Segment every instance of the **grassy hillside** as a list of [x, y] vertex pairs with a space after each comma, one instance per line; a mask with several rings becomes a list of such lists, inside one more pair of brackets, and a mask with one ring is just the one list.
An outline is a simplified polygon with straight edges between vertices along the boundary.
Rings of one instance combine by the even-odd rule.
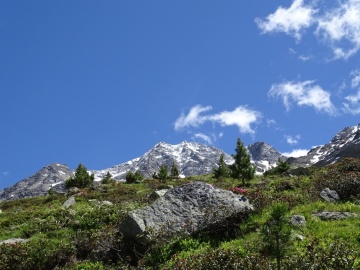
[[[12, 238], [30, 239], [25, 243], [0, 245], [0, 269], [140, 269], [191, 269], [279, 269], [270, 241], [275, 232], [276, 225], [271, 219], [274, 215], [274, 205], [282, 204], [287, 206], [284, 213], [285, 222], [279, 232], [289, 232], [289, 238], [282, 242], [281, 269], [360, 269], [360, 217], [359, 194], [352, 192], [359, 184], [360, 166], [345, 166], [348, 162], [323, 169], [312, 169], [309, 176], [272, 175], [264, 177], [257, 176], [243, 187], [247, 190], [246, 194], [257, 210], [240, 224], [236, 224], [237, 231], [229, 233], [226, 228], [220, 231], [208, 231], [196, 235], [169, 240], [160, 239], [144, 254], [139, 254], [134, 262], [133, 245], [124, 241], [118, 230], [118, 225], [128, 211], [150, 204], [152, 200], [149, 195], [155, 190], [168, 185], [176, 186], [196, 180], [207, 182], [228, 190], [241, 185], [241, 181], [229, 178], [223, 179], [215, 179], [210, 175], [191, 177], [185, 179], [163, 182], [156, 180], [145, 180], [139, 184], [117, 183], [82, 189], [75, 196], [76, 204], [66, 209], [62, 205], [72, 194], [55, 194], [43, 197], [4, 202], [0, 204], [0, 241]], [[328, 203], [319, 198], [319, 190], [325, 186], [331, 187], [332, 182], [336, 186], [347, 187], [347, 192], [342, 190], [342, 201], [338, 203]], [[342, 220], [325, 221], [311, 215], [322, 211], [350, 212], [359, 215]], [[300, 215], [305, 217], [307, 226], [292, 226], [288, 221], [292, 215]], [[350, 164], [360, 164], [357, 159]], [[110, 201], [112, 205], [101, 202]]]

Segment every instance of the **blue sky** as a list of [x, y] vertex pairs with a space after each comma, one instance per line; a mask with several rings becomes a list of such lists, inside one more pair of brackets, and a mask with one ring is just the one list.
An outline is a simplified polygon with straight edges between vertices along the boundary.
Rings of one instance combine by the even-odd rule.
[[177, 144], [185, 140], [210, 144], [232, 154], [239, 136], [245, 145], [264, 140], [284, 154], [297, 150], [308, 150], [314, 146], [327, 143], [343, 127], [358, 125], [360, 110], [360, 0], [230, 1], [143, 1], [1, 1], [0, 6], [0, 124], [0, 190], [31, 175], [46, 165], [54, 162], [67, 164], [72, 170], [81, 162], [90, 169], [104, 169], [140, 156], [161, 141]]

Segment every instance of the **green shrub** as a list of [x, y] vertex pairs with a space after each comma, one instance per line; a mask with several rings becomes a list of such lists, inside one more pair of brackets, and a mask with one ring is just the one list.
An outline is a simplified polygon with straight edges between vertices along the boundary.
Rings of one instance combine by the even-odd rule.
[[342, 200], [348, 200], [354, 197], [358, 197], [360, 194], [360, 159], [350, 158], [346, 158], [337, 163], [327, 166], [323, 172], [319, 173], [315, 181], [315, 189], [319, 192], [325, 188], [328, 188], [336, 191], [339, 195]]
[[0, 269], [12, 270], [22, 270], [35, 269], [42, 270], [53, 269], [59, 266], [63, 266], [67, 264], [75, 254], [75, 248], [69, 243], [63, 242], [61, 241], [55, 242], [48, 239], [41, 239], [37, 240], [24, 243], [0, 245]]
[[130, 184], [131, 183], [136, 183], [134, 182], [143, 180], [144, 177], [143, 176], [140, 172], [140, 171], [137, 170], [135, 173], [130, 172], [132, 171], [127, 172], [127, 173], [125, 177], [126, 181], [126, 183]]
[[226, 269], [243, 270], [273, 270], [275, 265], [265, 257], [262, 256], [252, 255], [242, 257], [238, 252], [233, 250], [219, 249], [215, 249], [213, 250], [208, 250], [207, 252], [191, 255], [187, 257], [176, 256], [169, 262], [168, 267], [164, 267], [163, 269], [190, 270], [196, 269], [199, 270], [222, 270]]

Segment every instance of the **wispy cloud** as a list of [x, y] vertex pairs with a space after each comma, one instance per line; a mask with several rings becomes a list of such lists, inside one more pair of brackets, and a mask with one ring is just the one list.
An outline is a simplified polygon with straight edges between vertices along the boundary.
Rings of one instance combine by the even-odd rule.
[[194, 133], [193, 139], [200, 139], [211, 145], [212, 143], [213, 145], [213, 141], [211, 137], [205, 134], [201, 133], [196, 133], [195, 135]]
[[319, 1], [312, 1], [306, 5], [303, 0], [294, 0], [289, 8], [278, 7], [276, 11], [268, 16], [264, 19], [256, 18], [255, 21], [262, 33], [281, 32], [294, 37], [298, 42], [302, 36], [310, 27], [315, 26], [316, 30], [314, 34], [317, 39], [322, 42], [332, 50], [335, 59], [347, 59], [357, 53], [360, 48], [360, 0], [350, 0], [336, 1], [337, 5], [329, 9], [327, 5], [320, 5], [316, 8]]
[[296, 103], [299, 106], [305, 106], [314, 108], [317, 111], [326, 113], [332, 115], [336, 115], [336, 109], [331, 101], [331, 97], [330, 93], [324, 90], [318, 85], [314, 85], [314, 81], [304, 81], [302, 82], [289, 81], [277, 84], [273, 84], [268, 94], [273, 97], [277, 97], [281, 98], [287, 110], [290, 110], [292, 103]]
[[316, 34], [330, 45], [333, 50], [335, 58], [342, 58], [346, 59], [355, 54], [360, 48], [360, 0], [350, 0], [346, 1], [339, 1], [339, 6], [325, 13], [325, 15], [318, 18], [318, 25]]
[[216, 123], [222, 126], [238, 126], [240, 133], [247, 133], [254, 134], [255, 132], [253, 128], [252, 129], [252, 124], [257, 123], [262, 116], [260, 112], [250, 109], [246, 106], [240, 106], [236, 108], [232, 111], [224, 111], [219, 113], [213, 114], [203, 114], [209, 111], [213, 108], [210, 106], [205, 106], [197, 105], [192, 107], [186, 116], [183, 112], [180, 116], [175, 122], [174, 127], [176, 131], [189, 127], [197, 127], [207, 122], [211, 122]]
[[305, 156], [308, 152], [310, 150], [302, 149], [295, 149], [290, 152], [285, 152], [281, 154], [288, 157], [296, 157]]
[[303, 32], [306, 28], [312, 25], [317, 10], [310, 5], [305, 5], [303, 0], [295, 0], [289, 8], [284, 8], [280, 6], [275, 12], [269, 15], [264, 20], [256, 17], [255, 21], [259, 28], [261, 29], [262, 33], [279, 32], [283, 32], [294, 37], [295, 39], [300, 40]]
[[9, 175], [11, 173], [7, 172], [0, 172], [0, 176], [5, 177]]
[[353, 71], [352, 71], [350, 75], [351, 77], [351, 87], [354, 88], [358, 88], [360, 85], [360, 70], [358, 69]]
[[204, 107], [200, 105], [195, 105], [197, 106], [192, 107], [187, 115], [186, 116], [183, 112], [180, 116], [175, 122], [175, 123], [174, 127], [177, 131], [186, 127], [196, 127], [202, 124], [206, 121], [207, 121], [207, 117], [206, 116], [202, 116], [201, 113], [206, 112], [212, 109], [212, 107], [210, 106], [206, 106]]
[[351, 88], [356, 89], [357, 92], [353, 94], [345, 96], [342, 109], [343, 109], [344, 112], [349, 113], [355, 115], [360, 114], [360, 70], [358, 69], [356, 70], [355, 70], [350, 73], [351, 83], [350, 82]]
[[298, 144], [300, 139], [301, 139], [301, 136], [299, 135], [294, 136], [288, 135], [286, 135], [284, 136], [288, 144], [293, 145], [294, 145]]
[[349, 95], [345, 97], [346, 102], [343, 102], [343, 111], [354, 115], [360, 114], [360, 90], [358, 90], [356, 94], [353, 95]]
[[311, 56], [300, 55], [298, 58], [302, 61], [305, 62], [309, 61], [311, 58]]

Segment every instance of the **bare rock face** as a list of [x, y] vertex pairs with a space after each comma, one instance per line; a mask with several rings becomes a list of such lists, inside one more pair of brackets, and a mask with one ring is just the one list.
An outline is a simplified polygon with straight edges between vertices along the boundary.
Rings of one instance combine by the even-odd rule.
[[47, 195], [51, 187], [56, 191], [64, 191], [64, 183], [69, 177], [73, 175], [72, 171], [64, 164], [57, 164], [53, 163], [44, 167], [39, 171], [33, 175], [18, 182], [14, 185], [5, 189], [0, 191], [0, 201], [5, 200], [9, 200], [25, 198], [39, 196]]
[[129, 212], [127, 216], [120, 225], [120, 230], [125, 237], [134, 239], [146, 243], [160, 236], [169, 236], [171, 237], [179, 235], [196, 233], [230, 217], [241, 216], [246, 214], [253, 210], [253, 206], [249, 203], [248, 199], [241, 195], [235, 194], [230, 191], [224, 190], [202, 182], [194, 182], [174, 188], [161, 197], [151, 205], [141, 209]]

